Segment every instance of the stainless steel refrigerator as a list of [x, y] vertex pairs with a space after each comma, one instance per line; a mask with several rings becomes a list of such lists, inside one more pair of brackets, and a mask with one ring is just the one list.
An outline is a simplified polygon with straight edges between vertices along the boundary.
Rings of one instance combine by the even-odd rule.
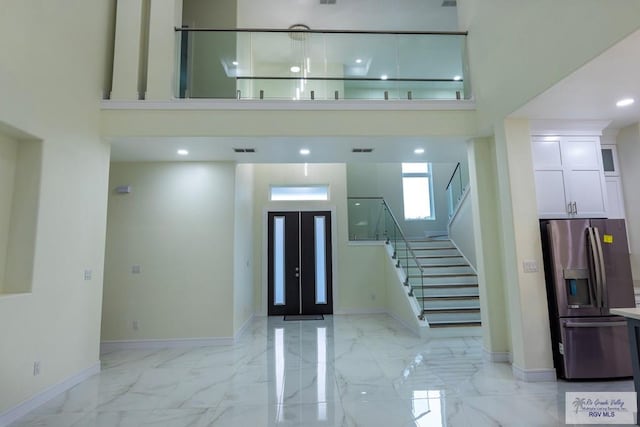
[[624, 220], [612, 219], [569, 219], [565, 220], [542, 220], [541, 225], [551, 331], [555, 366], [559, 377], [569, 379], [586, 379], [627, 377], [632, 376], [632, 372], [626, 322], [624, 318], [610, 314], [609, 308], [635, 307], [634, 294], [626, 232]]

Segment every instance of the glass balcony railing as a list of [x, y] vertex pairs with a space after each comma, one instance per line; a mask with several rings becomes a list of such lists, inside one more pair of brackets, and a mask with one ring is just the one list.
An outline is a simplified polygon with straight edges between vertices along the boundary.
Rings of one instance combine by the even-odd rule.
[[446, 189], [448, 201], [448, 207], [449, 219], [453, 216], [456, 211], [469, 184], [469, 179], [467, 167], [458, 162], [452, 174]]
[[295, 29], [277, 30], [224, 30], [176, 28], [179, 49], [177, 94], [179, 98], [298, 100], [398, 100], [469, 99], [471, 95], [466, 58], [466, 33], [444, 32], [368, 32]]

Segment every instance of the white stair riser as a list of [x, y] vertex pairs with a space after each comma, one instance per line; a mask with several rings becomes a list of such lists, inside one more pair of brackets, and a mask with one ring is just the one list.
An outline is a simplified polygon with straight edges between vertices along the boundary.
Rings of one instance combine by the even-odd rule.
[[[456, 256], [460, 253], [454, 248], [452, 249], [442, 249], [426, 250], [414, 249], [413, 254], [418, 257], [452, 256]], [[406, 256], [407, 250], [403, 248], [396, 248], [396, 251], [402, 256]]]
[[414, 243], [410, 242], [409, 245], [412, 249], [422, 249], [426, 248], [430, 249], [435, 248], [455, 248], [455, 247], [451, 242], [445, 241], [441, 241], [443, 242], [424, 242]]
[[414, 289], [413, 292], [416, 297], [432, 297], [461, 296], [479, 296], [478, 288], [452, 288], [434, 289], [431, 288], [427, 289]]
[[480, 307], [478, 299], [452, 300], [448, 300], [444, 299], [442, 300], [432, 300], [424, 301], [423, 309], [448, 308], [472, 308], [479, 309]]
[[[471, 267], [465, 266], [462, 267], [458, 266], [446, 266], [444, 267], [423, 267], [422, 272], [424, 274], [430, 275], [431, 274], [476, 274]], [[411, 261], [408, 266], [408, 270], [410, 275], [416, 274], [420, 274], [420, 269]], [[406, 269], [406, 265], [401, 261], [401, 267]]]
[[409, 277], [409, 283], [415, 286], [426, 285], [452, 284], [477, 284], [477, 276], [451, 276], [447, 277]]
[[434, 265], [438, 266], [447, 265], [451, 265], [466, 264], [463, 257], [456, 257], [454, 258], [428, 258], [418, 259], [418, 263], [424, 267], [428, 267]]
[[459, 313], [427, 313], [426, 315], [427, 321], [462, 321], [460, 320], [469, 321], [480, 321], [480, 313], [466, 313], [463, 312]]

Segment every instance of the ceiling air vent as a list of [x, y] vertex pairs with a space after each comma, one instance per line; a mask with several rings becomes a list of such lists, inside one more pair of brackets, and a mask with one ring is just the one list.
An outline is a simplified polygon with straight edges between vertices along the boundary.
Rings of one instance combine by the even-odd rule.
[[239, 153], [255, 153], [255, 148], [233, 148], [234, 152]]
[[373, 150], [373, 148], [353, 148], [352, 151], [354, 153], [371, 153]]
[[442, 4], [442, 7], [456, 7], [457, 5], [457, 0], [444, 0]]
[[320, 4], [336, 4], [336, 0], [320, 0]]

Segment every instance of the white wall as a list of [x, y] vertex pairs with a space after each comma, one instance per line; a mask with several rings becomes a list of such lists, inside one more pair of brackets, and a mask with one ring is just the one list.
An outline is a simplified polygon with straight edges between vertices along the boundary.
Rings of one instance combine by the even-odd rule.
[[[231, 163], [168, 162], [164, 163], [112, 163], [108, 187], [112, 190], [119, 185], [132, 185], [131, 194], [117, 194], [110, 190], [109, 196], [102, 334], [102, 341], [125, 340], [229, 337], [233, 336], [234, 308], [234, 235], [238, 234], [240, 245], [245, 244], [250, 234], [243, 236], [240, 230], [235, 234], [234, 206], [246, 206], [246, 198], [250, 191], [235, 196], [236, 167]], [[141, 274], [132, 274], [132, 265], [140, 265]], [[244, 182], [249, 170], [238, 172]], [[138, 330], [134, 330], [133, 321], [138, 321]], [[243, 279], [248, 276], [238, 267]], [[241, 218], [246, 219], [246, 212]]]
[[371, 30], [432, 30], [455, 31], [457, 27], [456, 7], [441, 7], [442, 0], [337, 0], [335, 5], [323, 5], [317, 0], [310, 2], [301, 2], [297, 0], [275, 0], [268, 2], [257, 2], [249, 0], [238, 0], [238, 28], [287, 28], [294, 24], [304, 24], [314, 29]]
[[533, 378], [550, 380], [555, 378], [553, 366], [545, 281], [543, 267], [536, 272], [524, 272], [522, 266], [524, 260], [534, 260], [539, 266], [543, 266], [538, 217], [536, 204], [529, 122], [525, 120], [508, 119], [504, 121], [501, 127], [496, 129], [495, 142], [495, 149], [498, 183], [497, 202], [499, 206], [499, 214], [501, 249], [500, 258], [506, 296], [507, 313], [509, 317], [511, 349], [513, 358], [514, 373], [522, 379], [530, 378], [528, 372]]
[[404, 211], [402, 185], [402, 171], [400, 163], [349, 163], [347, 167], [347, 184], [349, 197], [384, 197], [398, 221], [407, 238], [422, 238], [426, 233], [430, 234], [442, 232], [446, 232], [448, 220], [448, 202], [446, 190], [446, 185], [456, 165], [451, 163], [432, 163], [432, 172], [435, 214], [435, 220], [417, 221], [404, 221]]
[[469, 192], [466, 192], [457, 211], [450, 224], [449, 231], [450, 238], [455, 244], [459, 250], [467, 259], [474, 269], [477, 269], [477, 265], [475, 247], [472, 202]]
[[[384, 277], [384, 265], [381, 261], [381, 248], [377, 246], [366, 246], [350, 245], [348, 241], [346, 194], [346, 164], [308, 164], [308, 176], [305, 176], [303, 164], [260, 164], [255, 166], [254, 218], [255, 236], [254, 256], [256, 260], [255, 271], [255, 287], [256, 309], [258, 313], [266, 314], [266, 273], [267, 269], [265, 215], [268, 210], [277, 210], [310, 209], [327, 210], [334, 209], [336, 214], [333, 223], [334, 237], [334, 275], [333, 279], [334, 313], [344, 313], [384, 311], [386, 306], [386, 295]], [[268, 200], [269, 186], [280, 184], [300, 185], [305, 184], [330, 184], [330, 200], [326, 202], [272, 202]]]
[[[99, 105], [106, 73], [109, 39], [108, 21], [112, 16], [113, 1], [93, 2], [70, 0], [65, 2], [3, 1], [0, 19], [0, 123], [43, 141], [41, 187], [38, 201], [34, 264], [30, 293], [0, 297], [0, 343], [0, 414], [40, 392], [86, 369], [97, 367], [101, 304], [109, 147], [101, 141]], [[40, 376], [33, 376], [33, 361], [41, 362]], [[92, 270], [93, 280], [83, 281], [84, 269]]]
[[4, 283], [6, 260], [9, 239], [12, 204], [14, 189], [14, 180], [17, 157], [17, 141], [7, 136], [0, 135], [0, 293], [4, 293]]
[[35, 245], [42, 158], [42, 141], [22, 140], [17, 143], [15, 170], [11, 203], [11, 215], [10, 224], [6, 247], [6, 257], [3, 292], [10, 293], [30, 292], [32, 285], [32, 280]]
[[625, 205], [627, 222], [626, 222], [629, 240], [631, 264], [634, 281], [640, 280], [640, 194], [637, 190], [636, 186], [640, 179], [640, 171], [638, 166], [640, 159], [640, 125], [636, 123], [620, 130], [617, 137], [617, 147]]
[[253, 246], [258, 239], [254, 231], [253, 211], [254, 207], [253, 199], [254, 195], [254, 166], [247, 164], [236, 165], [235, 186], [235, 208], [234, 239], [233, 243], [234, 253], [234, 333], [236, 333], [254, 313], [254, 275]]
[[508, 353], [512, 352], [510, 335], [511, 331], [507, 305], [507, 285], [503, 273], [504, 267], [502, 259], [503, 248], [500, 206], [498, 202], [498, 174], [496, 168], [496, 146], [491, 138], [473, 140], [468, 142], [468, 158], [470, 182], [470, 197], [472, 205], [473, 223], [473, 239], [475, 244], [476, 266], [479, 287], [483, 340], [484, 349], [492, 355], [491, 360], [505, 360]]

